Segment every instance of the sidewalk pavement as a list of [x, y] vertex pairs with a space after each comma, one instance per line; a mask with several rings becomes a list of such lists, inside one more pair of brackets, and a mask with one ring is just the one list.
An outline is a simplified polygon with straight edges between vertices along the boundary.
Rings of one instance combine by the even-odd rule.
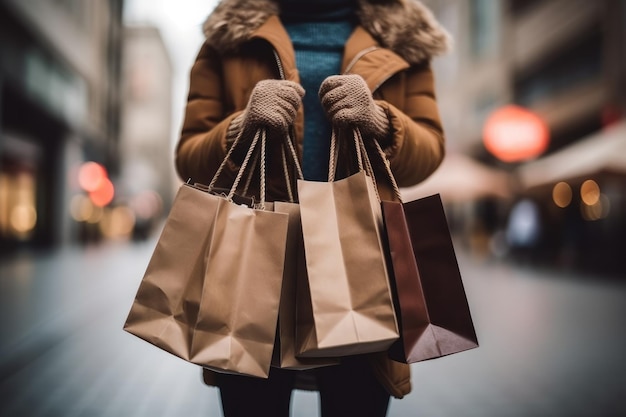
[[[163, 416], [208, 417], [221, 416], [217, 390], [203, 385], [198, 368], [166, 353], [123, 331], [122, 327], [154, 245], [152, 240], [138, 244], [120, 243], [88, 248], [67, 248], [46, 254], [20, 256], [0, 263], [0, 417], [152, 417]], [[413, 392], [404, 399], [392, 401], [388, 416], [459, 417], [609, 417], [626, 415], [626, 331], [626, 282], [607, 281], [597, 277], [519, 267], [505, 263], [474, 259], [457, 248], [462, 273], [480, 344], [480, 348], [447, 357], [412, 365]], [[293, 395], [292, 416], [309, 417], [318, 415], [317, 393], [297, 391]]]

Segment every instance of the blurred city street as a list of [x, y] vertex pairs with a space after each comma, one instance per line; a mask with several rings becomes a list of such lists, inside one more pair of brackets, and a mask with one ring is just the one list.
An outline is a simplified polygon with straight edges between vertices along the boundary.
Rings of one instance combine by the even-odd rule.
[[[208, 417], [221, 415], [217, 390], [203, 385], [198, 368], [157, 349], [121, 329], [155, 242], [150, 239], [141, 243], [107, 243], [86, 248], [68, 247], [44, 254], [23, 254], [0, 262], [0, 415], [4, 417], [148, 417], [165, 416]], [[624, 282], [585, 275], [526, 268], [498, 261], [477, 259], [456, 248], [481, 347], [470, 351], [413, 365], [413, 391], [406, 399], [392, 401], [389, 416], [421, 416], [426, 417], [469, 416], [486, 417], [611, 416], [626, 415], [626, 375], [624, 318], [626, 314], [626, 286]], [[292, 416], [318, 416], [317, 394], [308, 392], [296, 391], [292, 407]]]
[[[385, 25], [373, 32], [362, 10], [338, 22], [346, 26], [356, 20], [380, 45], [343, 57], [342, 72], [369, 65], [369, 57], [387, 52], [405, 60], [407, 72], [394, 74], [372, 90], [373, 98], [388, 100], [395, 111], [410, 111], [389, 129], [406, 134], [388, 147], [392, 155], [438, 125], [439, 112], [445, 138], [445, 158], [434, 173], [419, 184], [401, 184], [404, 202], [439, 193], [444, 203], [480, 345], [478, 349], [412, 365], [413, 392], [404, 399], [392, 401], [388, 416], [447, 417], [626, 417], [626, 267], [623, 247], [626, 219], [626, 0], [501, 0], [421, 0], [454, 41], [452, 50], [427, 62], [435, 77], [416, 75], [425, 62], [413, 56], [404, 36], [387, 43]], [[231, 117], [246, 101], [230, 97], [235, 91], [250, 95], [253, 87], [210, 87], [238, 77], [228, 58], [203, 73], [205, 52], [220, 47], [206, 42], [205, 22], [218, 0], [107, 0], [0, 0], [0, 417], [222, 417], [218, 389], [204, 385], [199, 368], [165, 352], [124, 331], [123, 325], [157, 240], [156, 230], [170, 210], [180, 180], [176, 165], [186, 165], [179, 146], [184, 118], [204, 107]], [[207, 116], [194, 131], [194, 151], [213, 148], [226, 124]], [[291, 416], [310, 417], [319, 415], [318, 393], [294, 391]], [[194, 78], [208, 80], [206, 89], [190, 89], [191, 68], [199, 57]], [[326, 20], [310, 19], [311, 33], [326, 34]], [[253, 35], [250, 52], [265, 52], [261, 36]], [[404, 94], [389, 94], [383, 84], [410, 86]], [[294, 62], [296, 51], [275, 51], [278, 65], [283, 52]], [[306, 129], [297, 129], [295, 139], [302, 146]], [[381, 61], [380, 74], [396, 59]], [[362, 0], [352, 5], [378, 4], [384, 1]], [[242, 78], [261, 77], [264, 71], [254, 71]], [[296, 82], [305, 71], [293, 71]], [[410, 128], [409, 116], [419, 124]], [[317, 94], [307, 86], [309, 98]]]

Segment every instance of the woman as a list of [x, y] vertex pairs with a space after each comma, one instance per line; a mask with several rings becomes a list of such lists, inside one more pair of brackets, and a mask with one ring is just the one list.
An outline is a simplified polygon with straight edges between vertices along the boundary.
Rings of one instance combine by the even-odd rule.
[[[447, 49], [448, 38], [427, 9], [414, 0], [222, 0], [204, 24], [206, 40], [191, 71], [191, 81], [182, 134], [176, 150], [176, 166], [181, 179], [208, 183], [238, 135], [243, 142], [233, 150], [240, 158], [258, 127], [267, 128], [270, 151], [268, 158], [269, 169], [282, 162], [272, 159], [272, 150], [289, 132], [293, 135], [306, 180], [326, 180], [331, 126], [342, 128], [358, 127], [368, 140], [377, 140], [384, 149], [399, 186], [410, 186], [424, 180], [438, 167], [444, 155], [444, 138], [435, 97], [430, 60]], [[307, 372], [272, 369], [268, 380], [205, 372], [205, 382], [219, 386], [225, 416], [260, 414], [288, 416], [292, 388], [298, 387], [296, 376], [313, 376], [320, 395], [322, 416], [357, 415], [385, 416], [391, 395], [400, 399], [410, 391], [409, 365], [392, 362], [383, 354], [348, 357], [338, 365]], [[268, 200], [285, 199], [284, 186], [270, 183]], [[381, 198], [393, 198], [388, 185], [379, 183]], [[232, 178], [235, 169], [232, 165], [224, 180]]]

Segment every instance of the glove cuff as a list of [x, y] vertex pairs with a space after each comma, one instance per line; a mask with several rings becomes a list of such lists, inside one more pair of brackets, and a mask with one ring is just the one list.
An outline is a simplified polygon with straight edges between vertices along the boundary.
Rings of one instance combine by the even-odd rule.
[[374, 104], [374, 110], [372, 113], [372, 117], [367, 119], [362, 126], [362, 130], [367, 134], [371, 135], [379, 141], [383, 141], [386, 139], [388, 139], [391, 133], [390, 124], [388, 117], [384, 109], [380, 105]]
[[226, 146], [227, 150], [232, 147], [236, 139], [242, 131], [244, 126], [244, 112], [233, 119], [229, 125], [226, 132]]

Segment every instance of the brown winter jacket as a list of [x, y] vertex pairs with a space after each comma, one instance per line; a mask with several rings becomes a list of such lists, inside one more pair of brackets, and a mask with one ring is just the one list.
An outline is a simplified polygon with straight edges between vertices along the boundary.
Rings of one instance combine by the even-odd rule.
[[[424, 180], [438, 167], [444, 156], [444, 138], [435, 97], [433, 75], [430, 65], [431, 58], [447, 49], [448, 37], [425, 7], [415, 0], [360, 0], [357, 13], [360, 23], [346, 43], [341, 72], [361, 75], [370, 87], [377, 102], [387, 113], [393, 133], [391, 142], [383, 144], [399, 186], [409, 186]], [[181, 137], [176, 149], [176, 169], [183, 180], [191, 179], [195, 182], [208, 183], [226, 154], [228, 129], [231, 121], [245, 109], [251, 92], [257, 82], [264, 79], [284, 79], [299, 82], [294, 50], [288, 35], [279, 18], [279, 6], [275, 0], [222, 0], [206, 21], [204, 27], [206, 39], [191, 70], [189, 93]], [[380, 355], [372, 355], [372, 363], [377, 376], [393, 396], [400, 398], [410, 392], [410, 374], [408, 365], [393, 362]], [[301, 157], [305, 114], [300, 108], [294, 128], [297, 147]], [[286, 187], [269, 184], [268, 200], [285, 198], [280, 191]], [[381, 198], [392, 199], [388, 183], [379, 183]], [[227, 171], [224, 180], [229, 181], [234, 175], [232, 169]], [[205, 372], [206, 383], [212, 383], [211, 373]], [[318, 94], [315, 90], [306, 94]]]

